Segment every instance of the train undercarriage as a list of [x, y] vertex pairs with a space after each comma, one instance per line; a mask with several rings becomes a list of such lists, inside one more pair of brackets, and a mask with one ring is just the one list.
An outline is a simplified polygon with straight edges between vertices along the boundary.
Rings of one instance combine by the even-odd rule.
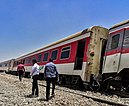
[[103, 76], [103, 81], [102, 85], [104, 86], [102, 86], [105, 91], [109, 91], [107, 90], [112, 89], [118, 91], [122, 91], [129, 92], [129, 69], [124, 69], [119, 73], [105, 74]]
[[100, 88], [102, 89], [100, 90], [108, 93], [115, 94], [122, 97], [129, 97], [129, 69], [124, 69], [119, 73], [113, 73], [107, 74], [103, 74], [101, 86]]
[[[129, 69], [125, 69], [123, 70], [119, 73], [113, 73], [103, 74], [102, 76], [102, 80], [99, 80], [95, 78], [92, 75], [90, 82], [83, 82], [80, 76], [64, 75], [59, 75], [59, 79], [58, 84], [61, 85], [68, 85], [75, 86], [80, 88], [89, 90], [94, 91], [100, 91], [100, 92], [102, 91], [110, 93], [110, 92], [114, 94], [117, 92], [118, 94], [116, 95], [124, 95], [125, 98], [128, 95], [129, 98]], [[39, 81], [40, 80], [44, 79], [43, 74], [44, 73], [40, 73], [39, 77]], [[17, 75], [16, 71], [9, 71], [8, 73], [12, 74]], [[29, 72], [26, 72], [25, 77], [30, 77], [29, 74]]]

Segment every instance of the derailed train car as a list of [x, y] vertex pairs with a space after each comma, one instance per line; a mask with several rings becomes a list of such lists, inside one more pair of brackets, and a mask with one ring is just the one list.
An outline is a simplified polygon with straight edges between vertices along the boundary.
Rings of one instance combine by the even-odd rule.
[[96, 90], [101, 86], [99, 86], [101, 83], [103, 90], [107, 90], [112, 87], [114, 89], [128, 91], [129, 87], [129, 64], [128, 60], [129, 54], [129, 21], [125, 21], [123, 22], [115, 25], [109, 29], [104, 28], [99, 26], [94, 26], [92, 27], [79, 32], [68, 37], [53, 43], [35, 51], [17, 58], [15, 60], [11, 65], [12, 65], [12, 72], [16, 72], [16, 67], [17, 69], [18, 62], [22, 62], [25, 66], [26, 72], [26, 76], [30, 76], [29, 75], [32, 65], [32, 59], [37, 59], [38, 63], [40, 66], [40, 71], [41, 77], [43, 77], [44, 69], [44, 65], [48, 62], [49, 58], [53, 58], [54, 62], [57, 66], [59, 73], [60, 83], [71, 84], [79, 84], [83, 82], [84, 85], [90, 85], [90, 87]]
[[109, 89], [111, 87], [117, 90], [123, 91], [121, 90], [129, 91], [129, 20], [128, 20], [121, 23], [115, 25], [109, 29], [109, 33], [110, 35], [108, 39], [105, 55], [104, 65], [102, 75], [103, 73], [103, 79], [106, 85], [105, 84], [106, 89]]
[[71, 84], [76, 84], [81, 82], [90, 83], [90, 82], [94, 75], [96, 77], [100, 74], [98, 73], [102, 73], [102, 63], [103, 63], [102, 59], [104, 55], [105, 47], [108, 36], [108, 29], [98, 26], [94, 26], [90, 28], [89, 28], [72, 35], [68, 37], [53, 43], [35, 51], [15, 59], [15, 62], [14, 62], [12, 71], [15, 72], [18, 64], [18, 62], [22, 62], [25, 66], [26, 71], [26, 75], [29, 75], [30, 69], [31, 71], [32, 64], [31, 62], [33, 58], [37, 59], [38, 63], [40, 66], [40, 73], [42, 74], [44, 73], [43, 70], [44, 65], [48, 62], [49, 58], [52, 58], [57, 67], [57, 68], [59, 71], [59, 73], [60, 83]]

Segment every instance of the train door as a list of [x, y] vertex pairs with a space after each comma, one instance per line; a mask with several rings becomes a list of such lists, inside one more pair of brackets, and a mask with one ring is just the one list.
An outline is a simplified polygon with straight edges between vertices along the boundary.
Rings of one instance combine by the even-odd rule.
[[83, 61], [84, 54], [85, 44], [86, 40], [84, 39], [79, 41], [78, 40], [78, 45], [76, 55], [74, 67], [74, 70], [81, 70], [82, 69]]
[[13, 58], [10, 62], [10, 69], [12, 72], [14, 65], [14, 60]]
[[8, 63], [8, 67], [7, 71], [9, 71], [11, 67], [11, 59]]
[[104, 62], [104, 56], [106, 48], [107, 40], [105, 39], [101, 39], [100, 41], [102, 48], [101, 46], [101, 50], [100, 63], [100, 69], [99, 73], [101, 74], [102, 73], [102, 69]]
[[124, 33], [124, 29], [121, 30], [119, 30], [115, 32], [111, 33], [110, 32], [110, 36], [108, 40], [108, 43], [106, 51], [105, 65], [104, 68], [103, 73], [117, 73], [118, 72], [121, 56], [122, 45]]

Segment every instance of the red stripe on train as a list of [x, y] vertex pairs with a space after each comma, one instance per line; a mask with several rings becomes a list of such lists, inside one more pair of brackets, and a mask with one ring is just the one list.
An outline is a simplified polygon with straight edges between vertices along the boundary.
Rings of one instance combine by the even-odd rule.
[[107, 56], [119, 53], [123, 54], [128, 53], [129, 53], [129, 48], [125, 48], [121, 50], [121, 49], [114, 50], [106, 52], [105, 55], [106, 56]]
[[[60, 46], [56, 48], [51, 49], [44, 52], [39, 53], [35, 55], [36, 57], [36, 59], [38, 59], [38, 55], [41, 54], [43, 55], [45, 52], [53, 53], [51, 52], [56, 49], [57, 51], [58, 49], [58, 55], [56, 60], [54, 60], [54, 63], [57, 64], [71, 63], [75, 63], [76, 54], [77, 50], [78, 41], [77, 41], [64, 45]], [[61, 55], [61, 51], [63, 47], [66, 47], [69, 46], [71, 47], [70, 53], [70, 57], [66, 59], [60, 59]], [[90, 37], [88, 37], [87, 36], [86, 41], [85, 47], [84, 54], [83, 62], [86, 62], [87, 60], [87, 53], [88, 45], [90, 41]], [[48, 63], [48, 61], [44, 62], [42, 61], [37, 63], [40, 65], [46, 65], [44, 64]], [[33, 66], [30, 64], [23, 64], [26, 66]], [[29, 57], [32, 57], [30, 58], [34, 57], [34, 55]], [[49, 57], [47, 58], [50, 58], [50, 54]], [[43, 56], [42, 59], [43, 61]]]
[[114, 35], [114, 34], [122, 32], [124, 29], [124, 28], [121, 29], [110, 33], [110, 35]]

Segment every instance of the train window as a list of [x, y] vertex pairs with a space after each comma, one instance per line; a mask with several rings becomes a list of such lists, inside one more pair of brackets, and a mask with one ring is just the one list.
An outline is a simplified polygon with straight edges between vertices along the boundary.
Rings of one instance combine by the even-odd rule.
[[34, 56], [33, 59], [36, 59], [36, 56]]
[[25, 64], [31, 63], [31, 58], [26, 58], [25, 60]]
[[25, 59], [24, 58], [22, 63], [24, 64], [25, 63]]
[[62, 49], [61, 54], [61, 59], [69, 58], [70, 52], [70, 46], [68, 47], [66, 47]]
[[31, 61], [29, 60], [31, 59], [27, 58], [27, 64]]
[[42, 58], [42, 54], [39, 54], [38, 57], [38, 62], [40, 62]]
[[28, 58], [28, 63], [31, 63], [31, 58]]
[[19, 64], [18, 60], [17, 62], [17, 66]]
[[58, 50], [54, 50], [53, 52], [52, 50], [51, 58], [54, 60], [56, 60], [58, 52]]
[[129, 48], [129, 30], [126, 30], [125, 33], [123, 45], [124, 48]]
[[118, 35], [114, 35], [112, 38], [111, 45], [111, 50], [114, 49], [116, 49], [118, 46], [119, 42], [120, 34], [116, 34]]
[[28, 58], [25, 58], [25, 64], [27, 64]]
[[48, 59], [48, 57], [49, 53], [47, 52], [48, 53], [44, 53], [44, 56], [43, 61], [47, 61]]
[[16, 60], [14, 63], [14, 66], [16, 66]]

